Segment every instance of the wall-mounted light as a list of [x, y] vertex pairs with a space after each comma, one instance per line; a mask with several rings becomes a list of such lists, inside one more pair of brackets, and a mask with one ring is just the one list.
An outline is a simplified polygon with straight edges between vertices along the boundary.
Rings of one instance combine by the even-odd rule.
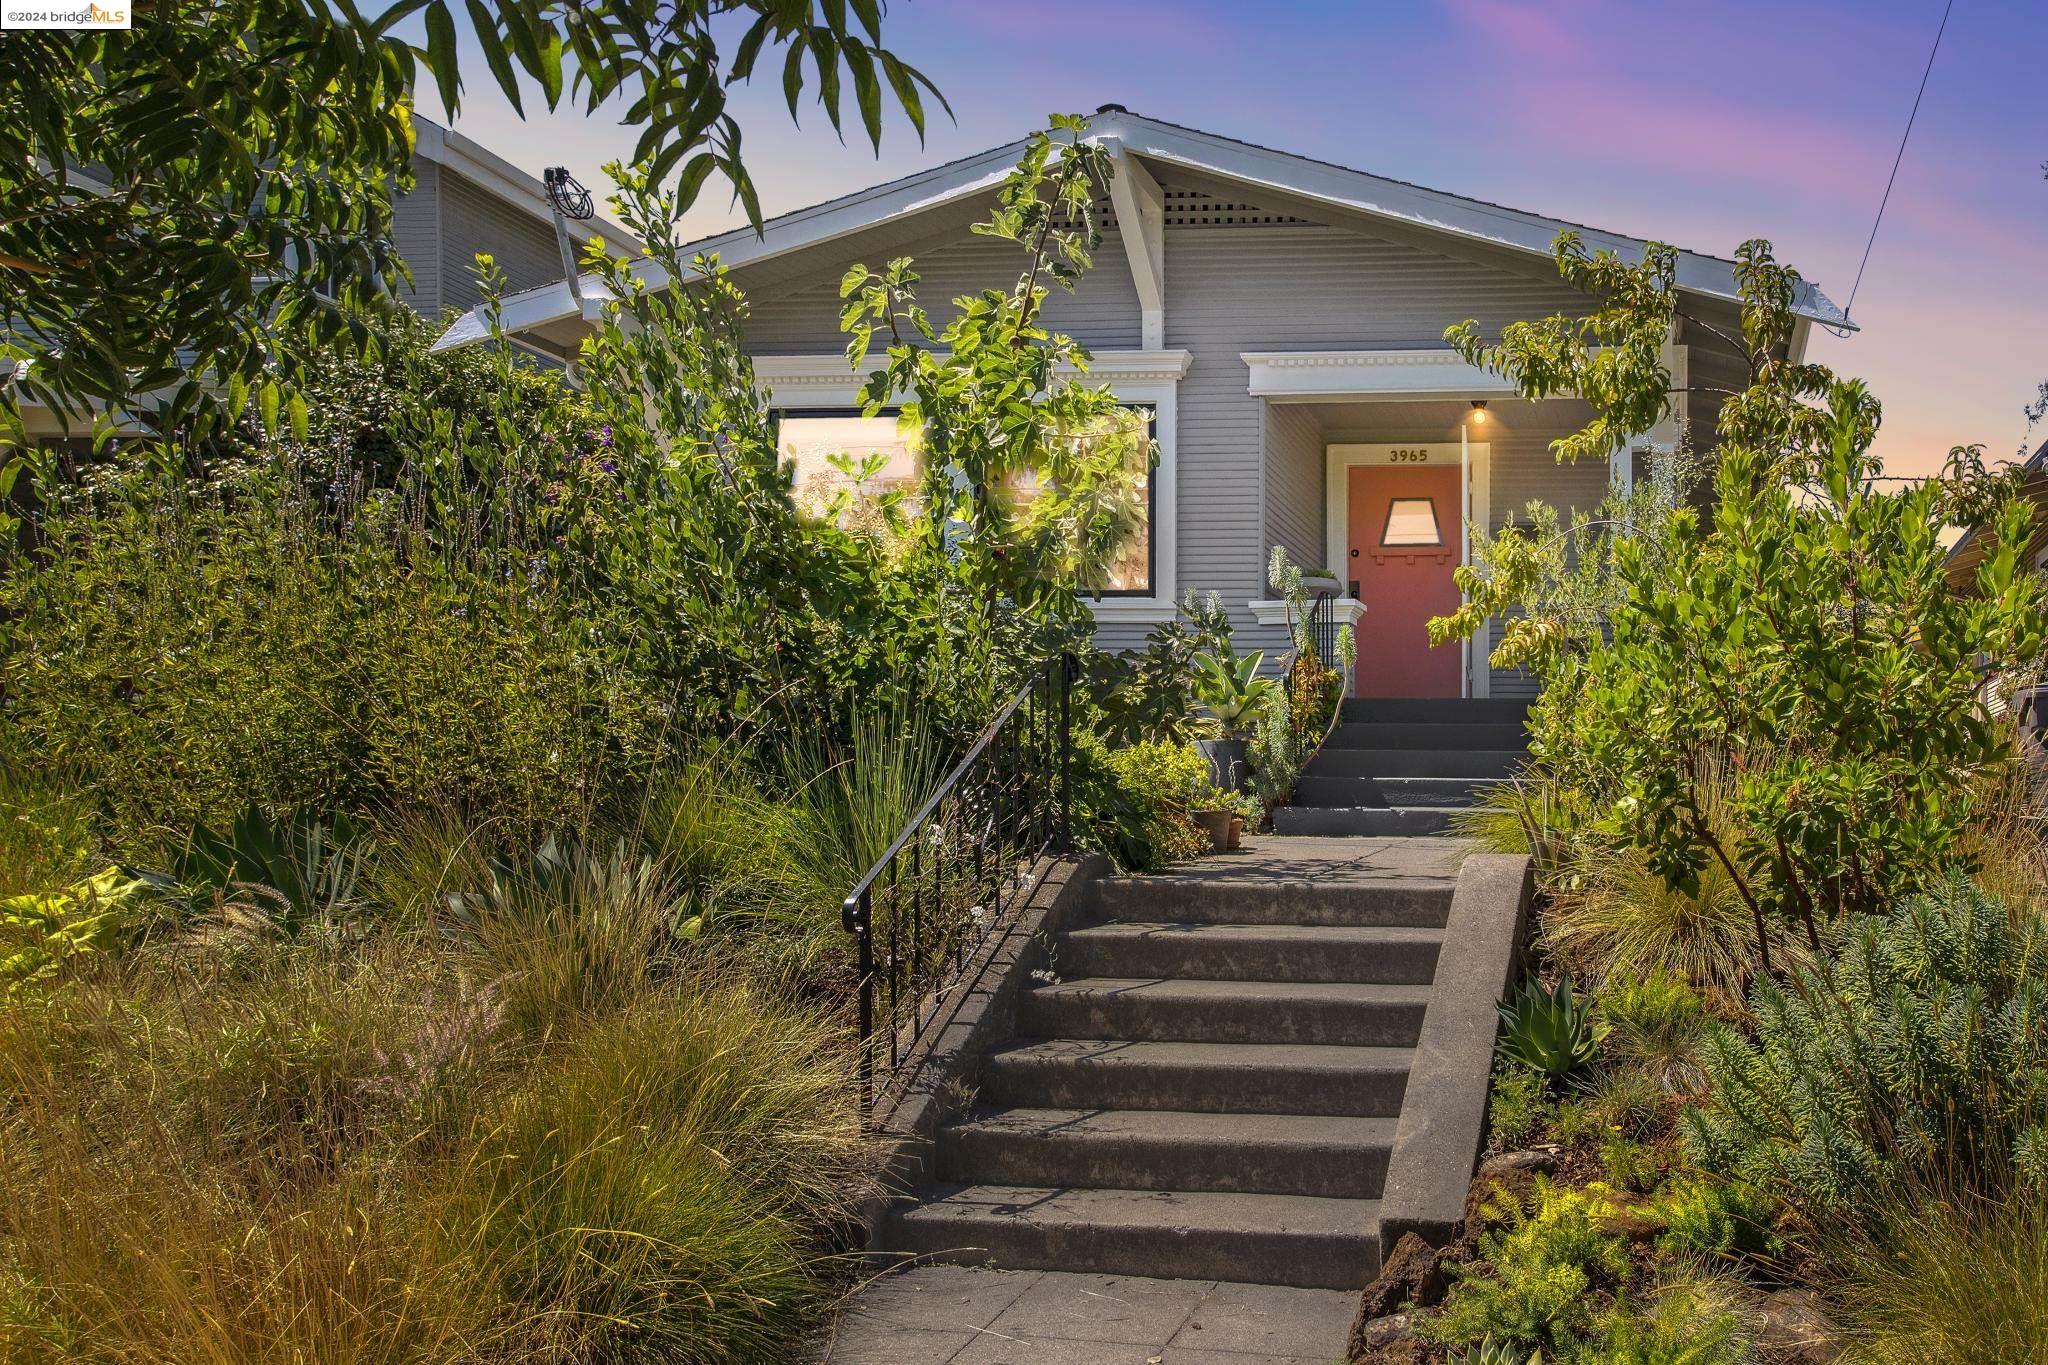
[[1472, 421], [1476, 424], [1483, 424], [1488, 420], [1487, 413], [1487, 400], [1472, 400], [1471, 404], [1472, 412]]

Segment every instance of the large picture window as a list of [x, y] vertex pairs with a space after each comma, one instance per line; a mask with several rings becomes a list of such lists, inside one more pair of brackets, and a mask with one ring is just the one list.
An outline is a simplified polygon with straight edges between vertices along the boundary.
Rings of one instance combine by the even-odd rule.
[[[820, 515], [836, 514], [842, 525], [860, 525], [876, 498], [888, 492], [903, 492], [913, 513], [922, 464], [919, 433], [892, 411], [869, 416], [847, 410], [782, 412], [776, 421], [779, 457], [791, 468], [793, 493], [800, 505]], [[1156, 565], [1156, 487], [1149, 461], [1153, 427], [1149, 409], [1122, 408], [1120, 424], [1068, 438], [1090, 448], [1070, 452], [1071, 457], [1095, 456], [1122, 464], [1122, 479], [1104, 479], [1103, 519], [1136, 521], [1136, 528], [1109, 560], [1099, 584], [1103, 596], [1146, 596], [1152, 594]], [[1016, 512], [1025, 515], [1042, 490], [1037, 474], [1025, 474], [1011, 479], [1010, 492]]]

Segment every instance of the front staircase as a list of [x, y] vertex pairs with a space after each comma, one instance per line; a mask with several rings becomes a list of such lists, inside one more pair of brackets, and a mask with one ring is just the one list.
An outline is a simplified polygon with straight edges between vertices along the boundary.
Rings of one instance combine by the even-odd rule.
[[1479, 788], [1508, 776], [1525, 759], [1527, 700], [1393, 699], [1346, 699], [1337, 729], [1303, 773], [1292, 804], [1275, 811], [1275, 827], [1281, 834], [1329, 836], [1397, 836], [1430, 834], [1448, 829], [1454, 811], [1471, 805]]
[[1346, 1289], [1365, 1285], [1378, 1270], [1380, 1198], [1465, 847], [1452, 839], [1267, 838], [1240, 855], [1205, 860], [1167, 875], [1099, 880], [1093, 913], [1055, 937], [1050, 966], [1018, 1000], [1013, 1038], [979, 1063], [972, 1103], [936, 1135], [934, 1182], [885, 1220], [886, 1247], [965, 1264]]

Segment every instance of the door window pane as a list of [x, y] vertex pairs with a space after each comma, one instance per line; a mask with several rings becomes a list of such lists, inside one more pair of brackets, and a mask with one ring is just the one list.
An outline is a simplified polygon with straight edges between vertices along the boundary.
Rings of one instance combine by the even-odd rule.
[[1440, 546], [1442, 541], [1433, 500], [1428, 498], [1394, 498], [1390, 503], [1382, 544], [1389, 547], [1414, 546]]

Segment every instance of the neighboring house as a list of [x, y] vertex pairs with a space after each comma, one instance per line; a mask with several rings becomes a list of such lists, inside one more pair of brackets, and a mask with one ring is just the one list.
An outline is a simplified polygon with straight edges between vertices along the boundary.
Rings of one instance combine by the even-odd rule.
[[[421, 314], [437, 319], [446, 309], [473, 310], [483, 301], [474, 258], [488, 252], [507, 276], [507, 292], [523, 291], [566, 278], [565, 263], [544, 184], [462, 134], [415, 115], [415, 188], [393, 198], [393, 241], [414, 277], [411, 289], [401, 288], [400, 297]], [[590, 237], [601, 237], [611, 254], [639, 258], [642, 245], [631, 234], [599, 217], [568, 224], [577, 255]], [[56, 443], [69, 439], [82, 450], [90, 447], [85, 438], [64, 436], [64, 422], [40, 404], [24, 404], [23, 417], [29, 435]], [[124, 422], [117, 431], [142, 431], [140, 423]], [[545, 350], [537, 352], [553, 364], [560, 359]]]
[[[2024, 562], [2038, 571], [2048, 572], [2048, 442], [2044, 442], [2024, 464], [2021, 493], [2031, 505], [2034, 513], [2033, 534], [2022, 556]], [[1953, 589], [1963, 592], [1973, 592], [1977, 569], [1984, 549], [1981, 527], [1969, 527], [1949, 552], [1946, 567], [1948, 582]]]
[[[1223, 594], [1243, 648], [1285, 649], [1284, 611], [1265, 579], [1270, 548], [1281, 544], [1304, 567], [1329, 566], [1349, 588], [1338, 609], [1358, 626], [1361, 695], [1528, 696], [1530, 681], [1488, 668], [1486, 643], [1429, 648], [1423, 622], [1458, 602], [1451, 572], [1467, 553], [1467, 522], [1498, 529], [1533, 498], [1584, 509], [1636, 472], [1639, 451], [1693, 434], [1710, 440], [1719, 400], [1681, 399], [1674, 417], [1605, 464], [1557, 465], [1547, 447], [1589, 417], [1579, 400], [1525, 401], [1445, 348], [1445, 326], [1475, 316], [1489, 335], [1515, 320], [1586, 311], [1590, 301], [1558, 280], [1551, 242], [1568, 224], [1103, 107], [1086, 134], [1111, 150], [1119, 173], [1100, 211], [1106, 240], [1075, 294], [1052, 291], [1045, 319], [1091, 349], [1091, 375], [1153, 414], [1159, 450], [1147, 544], [1124, 564], [1119, 591], [1094, 605], [1101, 644], [1134, 646], [1187, 589]], [[892, 456], [898, 477], [915, 465], [891, 419], [861, 420], [838, 324], [838, 283], [849, 264], [915, 256], [922, 300], [940, 315], [946, 299], [1013, 279], [1020, 262], [1015, 246], [969, 233], [1022, 148], [1020, 142], [959, 161], [692, 245], [719, 255], [752, 301], [745, 339], [783, 417], [783, 445], [801, 480], [818, 474], [825, 452], [864, 449]], [[587, 277], [578, 291], [557, 282], [505, 301], [504, 324], [526, 343], [568, 357], [608, 295]], [[1685, 252], [1677, 276], [1690, 310], [1731, 331], [1738, 325], [1732, 262]], [[1666, 358], [1678, 381], [1742, 383], [1739, 359], [1711, 334], [1677, 327]], [[1845, 326], [1843, 314], [1812, 285], [1801, 286], [1794, 360], [1814, 322]], [[1641, 241], [1580, 228], [1589, 246], [1639, 254]], [[484, 335], [475, 315], [457, 322], [440, 345], [461, 345]]]
[[[444, 309], [471, 310], [483, 301], [474, 258], [489, 253], [506, 276], [510, 293], [564, 280], [566, 271], [544, 183], [462, 134], [415, 115], [414, 188], [394, 199], [393, 239], [413, 275], [413, 287], [400, 295], [420, 313], [437, 318]], [[589, 237], [601, 236], [611, 254], [638, 258], [641, 244], [630, 233], [600, 218], [568, 223], [578, 256]]]

